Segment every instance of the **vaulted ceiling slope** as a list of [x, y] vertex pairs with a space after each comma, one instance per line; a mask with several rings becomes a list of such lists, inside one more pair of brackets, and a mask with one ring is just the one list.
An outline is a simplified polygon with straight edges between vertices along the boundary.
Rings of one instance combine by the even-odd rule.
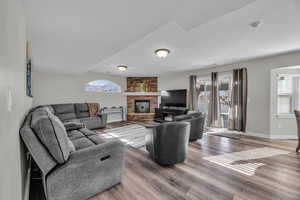
[[[82, 73], [90, 71], [120, 75], [157, 75], [168, 72], [191, 70], [216, 64], [224, 64], [241, 60], [298, 50], [300, 49], [300, 0], [294, 0], [189, 0], [185, 1], [179, 0], [101, 0], [53, 0], [49, 1], [33, 0], [26, 0], [26, 9], [29, 39], [32, 43], [33, 62], [36, 69], [42, 71], [52, 71], [64, 73]], [[171, 54], [165, 59], [158, 59], [154, 54], [155, 49], [162, 48], [170, 48]], [[121, 64], [127, 65], [129, 69], [125, 72], [118, 71], [116, 66]], [[251, 27], [249, 23], [260, 21], [259, 27], [255, 28]]]

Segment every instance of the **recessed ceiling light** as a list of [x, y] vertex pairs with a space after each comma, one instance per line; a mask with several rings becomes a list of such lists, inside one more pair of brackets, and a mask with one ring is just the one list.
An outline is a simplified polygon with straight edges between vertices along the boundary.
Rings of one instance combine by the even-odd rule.
[[161, 49], [157, 49], [155, 52], [156, 56], [160, 58], [166, 58], [170, 52], [170, 50], [168, 49], [163, 48]]
[[254, 28], [256, 28], [262, 23], [259, 21], [255, 21], [251, 23], [250, 22], [250, 26]]
[[124, 65], [121, 65], [117, 66], [118, 70], [121, 71], [125, 71], [129, 68], [128, 67]]

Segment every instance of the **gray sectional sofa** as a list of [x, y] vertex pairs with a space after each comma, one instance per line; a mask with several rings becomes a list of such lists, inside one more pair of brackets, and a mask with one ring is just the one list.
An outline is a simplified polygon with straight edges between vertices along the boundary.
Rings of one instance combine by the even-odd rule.
[[59, 104], [49, 105], [45, 106], [48, 107], [50, 111], [54, 113], [63, 123], [68, 122], [74, 122], [83, 123], [87, 128], [92, 130], [95, 129], [105, 128], [107, 121], [107, 114], [104, 114], [98, 113], [97, 116], [90, 116], [89, 111], [88, 104], [86, 103], [77, 103], [75, 104]]
[[[123, 143], [117, 139], [106, 139], [87, 128], [94, 128], [103, 126], [103, 118], [99, 117], [92, 122], [87, 119], [86, 106], [80, 106], [75, 109], [69, 104], [65, 106], [59, 105], [45, 106], [34, 109], [28, 114], [20, 131], [21, 136], [28, 150], [40, 169], [42, 174], [44, 190], [47, 200], [84, 200], [121, 182], [124, 160], [125, 147]], [[86, 125], [84, 125], [77, 122], [82, 122]], [[67, 123], [64, 126], [63, 122]]]

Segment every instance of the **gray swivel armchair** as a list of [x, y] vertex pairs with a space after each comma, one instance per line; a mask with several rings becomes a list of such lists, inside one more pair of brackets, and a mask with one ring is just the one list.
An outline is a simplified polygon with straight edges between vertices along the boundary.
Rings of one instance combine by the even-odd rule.
[[190, 123], [186, 122], [166, 122], [168, 123], [163, 123], [157, 126], [148, 126], [146, 127], [152, 129], [147, 137], [147, 143], [146, 148], [149, 153], [151, 158], [156, 162], [161, 165], [173, 165], [177, 163], [182, 163], [186, 159], [188, 147], [189, 138], [190, 130]]

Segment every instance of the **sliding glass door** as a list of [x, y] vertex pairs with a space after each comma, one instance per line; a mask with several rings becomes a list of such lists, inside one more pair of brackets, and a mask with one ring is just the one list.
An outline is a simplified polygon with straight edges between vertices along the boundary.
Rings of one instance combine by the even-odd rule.
[[199, 111], [207, 115], [209, 110], [209, 104], [211, 89], [211, 82], [210, 77], [202, 77], [197, 79], [197, 87], [199, 87], [198, 105]]
[[[218, 75], [218, 84], [219, 106], [219, 123], [215, 123], [220, 125], [218, 128], [228, 128], [229, 126], [229, 117], [231, 104], [232, 84], [232, 73], [228, 72], [220, 73]], [[210, 76], [208, 77], [198, 77], [197, 80], [197, 87], [199, 88], [198, 105], [199, 111], [205, 114], [208, 116], [209, 109], [209, 105], [211, 93], [211, 78]], [[206, 119], [207, 121], [207, 116]]]
[[232, 73], [227, 73], [223, 72], [225, 73], [220, 73], [218, 77], [219, 94], [220, 114], [220, 122], [221, 128], [229, 128], [229, 117], [231, 106], [232, 85], [232, 81], [233, 77], [232, 78]]

